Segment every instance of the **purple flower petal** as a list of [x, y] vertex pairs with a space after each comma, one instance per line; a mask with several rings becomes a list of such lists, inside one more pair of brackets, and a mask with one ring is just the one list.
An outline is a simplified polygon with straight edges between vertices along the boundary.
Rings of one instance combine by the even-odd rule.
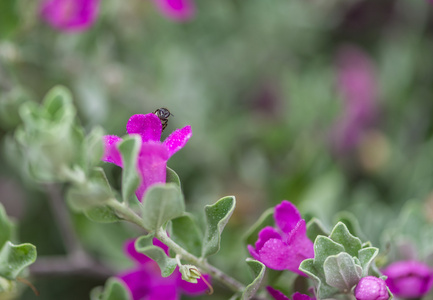
[[190, 19], [194, 16], [195, 12], [195, 6], [192, 0], [154, 0], [157, 7], [164, 16], [175, 21], [186, 21]]
[[[209, 288], [200, 277], [197, 281], [197, 283], [191, 283], [181, 279], [180, 275], [178, 278], [178, 284], [184, 293], [191, 296], [196, 295], [202, 294], [208, 290]], [[207, 274], [203, 274], [203, 276], [210, 284], [210, 276]]]
[[261, 248], [257, 250], [260, 257], [260, 261], [270, 268], [277, 270], [283, 270], [287, 269], [292, 270], [298, 267], [291, 260], [291, 254], [293, 253], [281, 239], [269, 239]]
[[152, 278], [152, 274], [148, 272], [147, 268], [140, 267], [135, 269], [126, 271], [116, 276], [120, 279], [125, 283], [129, 290], [132, 295], [132, 300], [140, 300], [148, 294], [151, 289], [150, 283]]
[[165, 146], [159, 143], [154, 143], [148, 142], [143, 144], [142, 145], [138, 160], [138, 164], [139, 172], [141, 176], [141, 182], [136, 192], [137, 197], [139, 201], [142, 201], [143, 196], [146, 190], [152, 185], [158, 183], [166, 183], [166, 167], [168, 158], [168, 154], [167, 150]]
[[372, 276], [362, 277], [358, 283], [354, 291], [357, 300], [389, 300], [389, 295], [386, 284], [384, 280], [380, 278]]
[[301, 219], [292, 231], [288, 237], [286, 243], [289, 245], [296, 245], [295, 247], [299, 257], [299, 264], [303, 260], [309, 258], [314, 258], [314, 247], [313, 243], [306, 235], [306, 227], [305, 220]]
[[315, 298], [313, 298], [307, 295], [299, 293], [300, 292], [297, 292], [293, 294], [292, 297], [293, 300], [315, 300]]
[[102, 159], [103, 161], [113, 163], [121, 167], [123, 167], [121, 156], [121, 155], [116, 145], [122, 140], [121, 138], [114, 135], [107, 135], [103, 137], [104, 147], [104, 153]]
[[276, 300], [291, 300], [286, 296], [280, 291], [275, 289], [270, 286], [267, 286], [266, 288], [270, 295]]
[[93, 25], [97, 17], [99, 9], [99, 0], [47, 0], [41, 3], [40, 13], [43, 18], [51, 25], [56, 28], [65, 31], [81, 31], [86, 29]]
[[192, 135], [192, 133], [191, 126], [188, 125], [181, 129], [178, 129], [169, 135], [163, 143], [167, 148], [170, 157], [179, 150], [184, 147]]
[[281, 239], [281, 235], [275, 230], [275, 228], [268, 226], [266, 226], [260, 231], [258, 235], [258, 239], [255, 244], [255, 248], [256, 248], [258, 252], [269, 239]]
[[152, 113], [144, 115], [142, 114], [137, 114], [130, 117], [127, 124], [126, 128], [128, 134], [139, 134], [142, 139], [142, 143], [149, 141], [160, 141], [162, 130], [162, 126], [161, 121], [155, 114]]
[[287, 234], [294, 229], [297, 224], [301, 219], [301, 215], [295, 206], [290, 202], [285, 200], [275, 207], [274, 217], [276, 225], [280, 228], [283, 233]]

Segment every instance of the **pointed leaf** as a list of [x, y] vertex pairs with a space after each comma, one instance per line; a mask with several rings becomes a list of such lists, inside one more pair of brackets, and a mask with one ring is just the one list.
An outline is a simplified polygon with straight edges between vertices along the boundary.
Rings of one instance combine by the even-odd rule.
[[15, 245], [8, 241], [3, 247], [0, 251], [0, 276], [11, 280], [16, 278], [22, 270], [31, 264], [36, 260], [36, 248], [34, 245], [26, 243], [25, 244]]
[[181, 184], [180, 179], [178, 175], [175, 171], [168, 167], [166, 167], [166, 182], [169, 183], [173, 183], [177, 185], [178, 185], [179, 188], [181, 188]]
[[247, 300], [252, 298], [256, 293], [259, 288], [264, 276], [266, 268], [264, 264], [258, 261], [250, 259], [246, 259], [248, 260], [246, 261], [253, 273], [253, 277], [254, 277], [253, 281], [246, 287], [242, 295], [242, 300]]
[[338, 289], [343, 293], [348, 293], [359, 281], [361, 279], [362, 269], [359, 265], [356, 265], [352, 257], [348, 253], [342, 252], [341, 254], [329, 256], [324, 263], [324, 269], [326, 281], [327, 284]]
[[316, 266], [319, 266], [319, 270], [322, 271], [323, 269], [323, 264], [328, 256], [332, 255], [336, 255], [342, 252], [344, 252], [344, 247], [341, 245], [335, 242], [329, 238], [324, 236], [318, 236], [315, 241], [314, 244], [314, 254], [315, 252], [314, 261]]
[[189, 252], [196, 256], [200, 256], [201, 252], [202, 242], [202, 236], [196, 224], [190, 215], [187, 215], [171, 220], [170, 233], [170, 237], [178, 244], [183, 248]]
[[122, 179], [122, 197], [124, 202], [128, 203], [129, 199], [133, 196], [140, 183], [140, 178], [138, 173], [138, 169], [137, 165], [138, 161], [138, 157], [141, 145], [141, 139], [139, 135], [132, 135], [126, 137], [118, 144], [118, 148], [121, 154], [123, 164]]
[[361, 240], [351, 234], [345, 224], [341, 222], [338, 222], [334, 227], [329, 238], [338, 243], [342, 245], [347, 253], [348, 253], [352, 256], [356, 256], [358, 255], [358, 251], [361, 249], [362, 245]]
[[321, 222], [321, 221], [315, 218], [312, 218], [307, 224], [307, 237], [312, 241], [314, 241], [318, 235], [328, 236], [329, 234], [328, 230], [326, 230], [324, 226]]
[[341, 222], [345, 224], [348, 229], [350, 233], [357, 237], [358, 237], [362, 240], [366, 239], [365, 235], [362, 231], [361, 227], [356, 217], [351, 213], [347, 211], [342, 211], [337, 214], [336, 218], [337, 222]]
[[6, 212], [2, 204], [0, 202], [0, 250], [6, 242], [12, 239], [13, 229], [13, 225], [6, 214]]
[[373, 267], [373, 271], [375, 269], [375, 265], [374, 263], [375, 259], [379, 252], [379, 249], [374, 247], [367, 247], [369, 248], [364, 248], [359, 251], [358, 256], [361, 266], [363, 270], [362, 275], [362, 277], [365, 277], [371, 274], [369, 271], [371, 267]]
[[274, 207], [270, 207], [272, 208], [268, 208], [265, 212], [264, 211], [258, 220], [251, 227], [246, 233], [244, 237], [243, 236], [244, 244], [247, 245], [251, 245], [255, 244], [256, 240], [258, 239], [258, 235], [259, 233], [264, 227], [269, 226], [274, 226], [274, 220], [273, 215], [274, 211]]
[[223, 198], [222, 198], [212, 205], [207, 205], [205, 208], [206, 217], [207, 221], [207, 226], [203, 243], [202, 253], [202, 257], [207, 257], [214, 254], [218, 252], [220, 248], [221, 234], [223, 230], [234, 210], [235, 206], [235, 196], [228, 196]]
[[142, 217], [144, 226], [150, 231], [155, 230], [159, 228], [168, 221], [177, 217], [182, 216], [185, 210], [185, 206], [183, 196], [177, 185], [173, 183], [166, 184], [156, 184], [150, 187], [146, 192], [142, 207]]
[[138, 238], [135, 242], [135, 247], [136, 251], [142, 253], [146, 255], [156, 262], [160, 268], [162, 277], [170, 276], [176, 268], [177, 264], [176, 260], [167, 256], [163, 249], [157, 246], [153, 245], [152, 241], [153, 239], [153, 235], [148, 235]]

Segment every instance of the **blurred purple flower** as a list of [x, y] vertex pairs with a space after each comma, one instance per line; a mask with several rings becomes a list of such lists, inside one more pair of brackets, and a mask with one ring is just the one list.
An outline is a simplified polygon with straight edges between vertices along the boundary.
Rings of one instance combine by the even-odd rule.
[[357, 300], [385, 300], [389, 299], [389, 293], [387, 289], [387, 285], [383, 279], [373, 276], [362, 277], [358, 283], [355, 289], [354, 293]]
[[[141, 201], [146, 190], [152, 185], [156, 183], [166, 183], [166, 168], [167, 162], [170, 157], [184, 146], [192, 135], [191, 126], [186, 126], [181, 129], [176, 130], [168, 136], [164, 142], [160, 142], [162, 127], [160, 120], [154, 113], [144, 115], [140, 114], [133, 115], [129, 120], [126, 127], [128, 134], [137, 134], [141, 136], [142, 143], [138, 158], [138, 169], [141, 179], [141, 183], [136, 191], [136, 195], [139, 201]], [[123, 139], [113, 135], [108, 135], [104, 137], [105, 148], [102, 160], [123, 167], [121, 156], [119, 151], [116, 145]]]
[[193, 18], [195, 14], [195, 6], [193, 0], [154, 0], [155, 3], [162, 15], [170, 19], [181, 22], [183, 21], [187, 21]]
[[343, 102], [343, 111], [341, 116], [335, 125], [333, 132], [333, 138], [335, 146], [339, 152], [346, 152], [351, 150], [359, 144], [364, 132], [372, 126], [376, 119], [378, 110], [377, 105], [377, 90], [374, 66], [366, 54], [356, 47], [346, 46], [341, 49], [337, 56], [337, 88], [341, 95]]
[[387, 276], [386, 282], [390, 290], [395, 296], [405, 298], [420, 298], [431, 290], [433, 283], [433, 270], [427, 265], [418, 261], [411, 260], [407, 261], [400, 261], [390, 264], [382, 273]]
[[44, 0], [40, 7], [40, 13], [43, 19], [52, 26], [63, 31], [76, 32], [85, 30], [92, 26], [96, 19], [98, 14], [100, 0]]
[[275, 207], [274, 218], [277, 228], [267, 226], [260, 231], [258, 239], [255, 244], [255, 248], [248, 244], [248, 249], [250, 253], [255, 259], [260, 261], [270, 268], [277, 270], [288, 270], [306, 276], [298, 269], [301, 262], [306, 259], [314, 257], [313, 244], [306, 235], [306, 227], [305, 220], [301, 219], [301, 215], [295, 206], [288, 201], [285, 200]]
[[[159, 265], [155, 262], [145, 255], [136, 251], [134, 245], [135, 240], [129, 240], [125, 245], [125, 253], [134, 261], [136, 265], [133, 269], [125, 271], [117, 276], [126, 284], [132, 295], [132, 300], [140, 300], [144, 299], [151, 300], [157, 300], [161, 299], [168, 300], [179, 300], [182, 294], [186, 294], [191, 296], [201, 294], [207, 291], [208, 287], [200, 277], [196, 284], [187, 282], [181, 279], [180, 273], [176, 270], [169, 277], [162, 277], [160, 272]], [[168, 248], [158, 240], [154, 238], [153, 244], [162, 248], [168, 256]], [[203, 275], [205, 279], [209, 281], [209, 275]]]
[[[266, 288], [270, 295], [276, 300], [291, 300], [286, 296], [280, 291], [273, 288], [269, 286], [266, 287]], [[307, 295], [297, 292], [292, 295], [292, 300], [315, 300], [315, 298], [310, 297]]]

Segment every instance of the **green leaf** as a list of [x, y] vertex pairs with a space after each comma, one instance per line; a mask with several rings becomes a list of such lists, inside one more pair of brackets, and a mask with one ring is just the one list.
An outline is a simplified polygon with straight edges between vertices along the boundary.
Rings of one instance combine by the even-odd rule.
[[327, 285], [324, 275], [318, 275], [323, 272], [317, 266], [314, 261], [314, 259], [305, 259], [300, 265], [299, 269], [307, 275], [314, 283], [316, 287], [316, 295], [317, 299], [324, 299], [329, 298], [339, 292], [337, 288]]
[[269, 226], [274, 226], [274, 220], [273, 216], [274, 212], [274, 207], [271, 207], [264, 211], [258, 220], [251, 227], [246, 233], [243, 238], [244, 244], [247, 245], [254, 245], [254, 244], [258, 238], [259, 233], [264, 227]]
[[[122, 158], [123, 165], [122, 178], [122, 197], [124, 202], [128, 203], [129, 199], [133, 196], [140, 183], [140, 177], [138, 173], [138, 157], [141, 145], [141, 137], [138, 135], [132, 135], [124, 138], [123, 141], [118, 144], [118, 148], [121, 154]], [[141, 199], [137, 199], [140, 201]]]
[[25, 244], [15, 245], [10, 242], [6, 242], [0, 251], [0, 276], [11, 280], [15, 279], [19, 274], [22, 270], [31, 264], [36, 260], [36, 248], [34, 245], [26, 243]]
[[169, 183], [167, 184], [156, 184], [149, 188], [146, 193], [143, 201], [142, 210], [143, 225], [150, 231], [158, 229], [168, 221], [183, 215], [185, 207], [183, 196], [177, 185], [173, 183]]
[[315, 218], [312, 218], [307, 224], [307, 237], [312, 241], [314, 241], [318, 235], [328, 236], [329, 234], [328, 230], [326, 230], [324, 226], [321, 222], [321, 221]]
[[362, 240], [366, 240], [365, 236], [357, 219], [353, 214], [347, 211], [341, 211], [343, 212], [339, 212], [336, 216], [336, 223], [341, 222], [345, 224], [349, 232]]
[[201, 253], [202, 243], [202, 236], [196, 224], [190, 215], [185, 215], [171, 220], [170, 233], [170, 238], [172, 239], [183, 248], [194, 255], [198, 257]]
[[333, 229], [329, 237], [329, 238], [343, 246], [346, 252], [350, 254], [352, 256], [357, 256], [358, 252], [361, 248], [362, 247], [362, 243], [360, 239], [352, 235], [349, 231], [345, 224], [341, 222], [338, 222]]
[[[324, 236], [318, 236], [315, 241], [314, 244], [314, 254], [315, 252], [314, 261], [316, 266], [323, 266], [323, 264], [328, 256], [335, 255], [340, 254], [338, 253], [344, 252], [344, 248], [342, 245], [335, 242], [329, 238]], [[319, 270], [323, 269], [321, 267]]]
[[178, 175], [175, 171], [168, 167], [166, 167], [166, 182], [168, 183], [172, 183], [176, 184], [179, 188], [181, 188], [181, 184], [180, 179]]
[[114, 277], [110, 277], [107, 281], [104, 288], [100, 287], [97, 287], [92, 290], [90, 294], [90, 299], [93, 300], [132, 300], [132, 295], [127, 287], [122, 281]]
[[44, 98], [43, 102], [43, 106], [48, 117], [54, 122], [59, 122], [72, 119], [76, 114], [76, 110], [72, 103], [72, 95], [69, 89], [63, 86], [54, 86], [51, 90], [50, 89]]
[[84, 211], [100, 206], [104, 206], [104, 204], [114, 197], [113, 193], [102, 168], [95, 167], [89, 177], [85, 179], [85, 181], [71, 186], [66, 193], [66, 199], [68, 203], [72, 209], [79, 212]]
[[95, 222], [104, 223], [111, 223], [116, 222], [122, 220], [116, 214], [113, 208], [112, 208], [108, 206], [101, 206], [99, 207], [93, 207], [88, 209], [84, 211], [85, 215], [91, 220]]
[[[374, 247], [367, 247], [369, 248], [364, 248], [359, 251], [358, 256], [361, 266], [363, 270], [362, 275], [361, 277], [365, 277], [372, 274], [371, 273], [376, 273], [375, 261], [375, 257], [376, 258], [379, 252], [379, 249]], [[371, 267], [372, 268], [372, 272], [370, 272]]]
[[13, 224], [9, 219], [4, 208], [2, 204], [0, 202], [0, 250], [6, 242], [12, 239], [13, 231]]
[[95, 166], [99, 164], [103, 155], [104, 148], [103, 144], [103, 140], [104, 130], [100, 127], [94, 127], [90, 133], [86, 136], [83, 142], [82, 157], [83, 163], [82, 167], [86, 170]]
[[347, 293], [358, 283], [361, 278], [362, 272], [361, 266], [355, 264], [354, 260], [348, 253], [342, 252], [337, 255], [333, 255], [328, 257], [325, 261], [323, 265], [327, 284], [338, 289], [343, 293]]
[[176, 259], [170, 257], [165, 253], [163, 249], [157, 246], [153, 245], [153, 235], [149, 235], [144, 236], [140, 237], [135, 241], [135, 247], [136, 251], [142, 253], [146, 255], [156, 262], [160, 268], [162, 277], [167, 277], [171, 275], [175, 269], [177, 265]]
[[259, 288], [264, 276], [266, 268], [264, 264], [258, 261], [250, 259], [247, 259], [247, 263], [253, 273], [253, 281], [247, 286], [242, 294], [242, 300], [247, 300], [252, 298], [256, 293]]
[[234, 210], [235, 206], [235, 196], [228, 196], [223, 198], [222, 198], [212, 205], [208, 205], [205, 207], [205, 211], [207, 222], [207, 226], [203, 243], [202, 253], [202, 257], [207, 257], [214, 254], [218, 252], [220, 248], [221, 234], [224, 228], [232, 214]]

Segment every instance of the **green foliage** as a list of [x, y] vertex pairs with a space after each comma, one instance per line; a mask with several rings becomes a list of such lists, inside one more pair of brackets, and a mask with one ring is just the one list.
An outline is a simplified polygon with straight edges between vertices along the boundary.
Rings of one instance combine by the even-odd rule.
[[25, 268], [31, 264], [36, 260], [36, 248], [34, 245], [26, 243], [25, 244], [15, 245], [10, 242], [6, 242], [3, 246], [0, 251], [0, 276], [5, 278], [11, 280], [15, 279], [21, 272]]
[[251, 270], [253, 274], [253, 281], [246, 287], [244, 293], [243, 291], [241, 300], [247, 300], [252, 298], [256, 293], [259, 288], [262, 281], [264, 277], [266, 268], [264, 264], [258, 261], [250, 259], [247, 259], [247, 263]]
[[17, 7], [17, 3], [14, 1], [1, 1], [0, 4], [0, 41], [11, 36], [17, 28], [20, 20]]
[[[122, 197], [124, 202], [128, 203], [130, 198], [133, 196], [136, 190], [140, 183], [140, 178], [138, 174], [138, 157], [141, 145], [141, 137], [138, 135], [133, 135], [131, 136], [127, 136], [119, 143], [118, 148], [121, 154], [122, 158], [123, 165], [122, 180]], [[141, 201], [143, 199], [137, 199]]]
[[325, 236], [329, 235], [329, 233], [324, 227], [324, 226], [321, 221], [316, 218], [312, 218], [307, 224], [307, 231], [306, 233], [308, 238], [312, 241], [314, 241], [317, 237], [317, 236], [321, 235]]
[[179, 186], [179, 188], [181, 188], [181, 184], [180, 179], [178, 175], [175, 171], [168, 167], [166, 169], [166, 182], [169, 183], [173, 183]]
[[135, 242], [135, 247], [136, 251], [142, 253], [146, 255], [156, 262], [160, 268], [162, 277], [167, 277], [171, 275], [175, 269], [177, 265], [176, 259], [168, 257], [162, 248], [153, 245], [152, 241], [153, 239], [153, 235], [148, 235], [138, 238]]
[[207, 257], [211, 255], [215, 254], [220, 250], [221, 235], [224, 228], [232, 214], [235, 208], [236, 201], [234, 196], [228, 196], [218, 200], [215, 204], [205, 206], [205, 209], [207, 224], [205, 235], [203, 240], [202, 257]]
[[193, 219], [191, 215], [187, 214], [185, 215], [171, 220], [171, 226], [169, 226], [169, 233], [170, 238], [174, 240], [180, 246], [192, 254], [196, 256], [200, 256], [202, 247], [202, 235], [199, 230], [196, 223]]
[[102, 287], [97, 287], [92, 290], [90, 296], [90, 300], [132, 300], [132, 296], [128, 289], [122, 281], [113, 277], [108, 279], [106, 283], [104, 288]]
[[150, 231], [153, 231], [158, 229], [168, 221], [177, 217], [182, 216], [185, 210], [184, 198], [178, 186], [172, 182], [167, 184], [155, 184], [146, 191], [142, 206], [142, 217], [144, 226]]
[[314, 245], [314, 258], [304, 260], [301, 264], [299, 269], [312, 279], [316, 287], [316, 294], [319, 299], [329, 298], [341, 294], [349, 293], [362, 277], [373, 274], [377, 276], [377, 270], [374, 264], [374, 259], [377, 255], [378, 249], [373, 247], [369, 247], [369, 243], [361, 244], [361, 240], [351, 234], [344, 223], [338, 222], [334, 227], [329, 237], [318, 235], [315, 240]]

